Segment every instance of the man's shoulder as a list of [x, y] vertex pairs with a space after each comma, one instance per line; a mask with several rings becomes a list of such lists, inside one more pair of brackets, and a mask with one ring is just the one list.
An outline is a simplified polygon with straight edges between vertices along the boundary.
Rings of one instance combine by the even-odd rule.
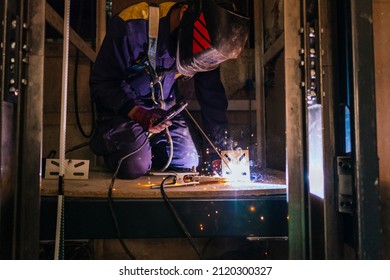
[[121, 19], [125, 21], [137, 19], [144, 19], [146, 20], [148, 16], [148, 5], [146, 2], [142, 2], [134, 5], [132, 5], [122, 10], [118, 15]]
[[[124, 9], [120, 12], [119, 11], [118, 17], [125, 21], [134, 20], [147, 20], [149, 12], [148, 7], [149, 9], [149, 4], [146, 2], [142, 2], [130, 6]], [[170, 9], [175, 3], [176, 2], [172, 2], [168, 1], [169, 2], [164, 2], [159, 5], [160, 7], [160, 18], [165, 17], [168, 13]]]

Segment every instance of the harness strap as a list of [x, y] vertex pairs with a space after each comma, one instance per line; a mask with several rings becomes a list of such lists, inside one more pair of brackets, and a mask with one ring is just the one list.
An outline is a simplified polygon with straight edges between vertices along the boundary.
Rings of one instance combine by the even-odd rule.
[[159, 26], [160, 10], [158, 5], [153, 3], [149, 5], [149, 47], [148, 52], [149, 60], [153, 69], [155, 70], [156, 68], [156, 56], [158, 37]]
[[157, 75], [156, 66], [156, 57], [158, 38], [159, 27], [160, 13], [160, 6], [154, 3], [149, 4], [149, 21], [148, 19], [149, 25], [149, 33], [148, 56], [148, 60], [150, 64], [148, 71], [151, 78], [151, 82], [150, 86], [152, 94], [152, 98], [155, 104], [163, 107], [162, 100], [162, 96], [155, 96], [155, 85], [160, 86], [160, 90], [157, 91], [161, 93], [162, 88], [159, 76]]

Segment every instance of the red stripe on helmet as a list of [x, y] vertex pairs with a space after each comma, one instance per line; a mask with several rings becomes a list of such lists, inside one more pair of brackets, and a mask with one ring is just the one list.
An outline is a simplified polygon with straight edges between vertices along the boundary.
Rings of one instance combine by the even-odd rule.
[[211, 40], [206, 24], [203, 12], [200, 15], [200, 16], [196, 22], [194, 23], [193, 38], [193, 54], [199, 53], [200, 52], [211, 47]]
[[193, 54], [196, 54], [204, 50], [204, 48], [195, 40], [193, 40], [193, 46], [192, 51], [193, 49]]

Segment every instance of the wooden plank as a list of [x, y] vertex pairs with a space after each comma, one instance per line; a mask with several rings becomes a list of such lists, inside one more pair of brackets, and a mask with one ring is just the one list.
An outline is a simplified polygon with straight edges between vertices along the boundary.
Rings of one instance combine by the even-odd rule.
[[263, 65], [265, 65], [279, 54], [284, 48], [284, 34], [282, 33], [263, 55]]
[[106, 17], [106, 0], [97, 0], [96, 3], [96, 51], [98, 52], [105, 36], [106, 34], [106, 26], [107, 22]]
[[[80, 50], [87, 57], [93, 62], [95, 61], [96, 57], [96, 53], [87, 42], [85, 42], [71, 27], [69, 33], [70, 42]], [[45, 8], [46, 21], [61, 34], [63, 34], [63, 18], [59, 15], [56, 12], [48, 3], [46, 3]]]

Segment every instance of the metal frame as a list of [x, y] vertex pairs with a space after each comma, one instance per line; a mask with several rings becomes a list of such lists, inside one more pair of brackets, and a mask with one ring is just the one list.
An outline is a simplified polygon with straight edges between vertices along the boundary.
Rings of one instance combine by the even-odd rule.
[[[16, 34], [14, 55], [18, 57], [12, 60], [17, 70], [12, 74], [17, 75], [17, 79], [11, 83], [17, 91], [13, 91], [14, 96], [10, 98], [1, 97], [1, 139], [2, 145], [1, 154], [1, 165], [2, 173], [0, 187], [0, 196], [1, 226], [0, 239], [1, 257], [5, 259], [39, 259], [39, 228], [35, 225], [39, 224], [40, 206], [40, 187], [42, 131], [43, 119], [42, 113], [43, 103], [44, 33], [45, 28], [44, 9], [44, 2], [37, 0], [21, 0], [16, 2], [4, 1], [4, 18], [9, 11], [15, 18], [13, 28], [17, 27]], [[7, 55], [7, 48], [12, 47], [3, 42], [3, 59], [10, 59]], [[2, 86], [6, 75], [6, 73], [2, 73]], [[4, 23], [5, 33], [8, 26]], [[5, 68], [5, 72], [9, 70]]]
[[265, 108], [264, 85], [264, 70], [263, 68], [265, 64], [263, 60], [264, 51], [263, 18], [262, 14], [263, 8], [263, 0], [258, 1], [253, 1], [254, 16], [255, 36], [254, 56], [255, 58], [255, 90], [256, 126], [256, 137], [258, 145], [257, 146], [257, 159], [259, 163], [262, 167], [266, 166], [266, 152], [265, 125]]
[[[171, 203], [193, 237], [249, 237], [261, 240], [287, 240], [288, 232], [286, 195], [270, 195], [255, 198], [217, 199], [213, 198], [207, 199], [169, 199]], [[163, 199], [113, 199], [113, 206], [122, 238], [185, 237], [184, 233]], [[66, 240], [79, 239], [116, 239], [117, 236], [107, 199], [73, 198], [68, 197], [65, 201], [66, 214], [65, 219], [65, 236]], [[42, 197], [41, 226], [41, 240], [54, 240], [57, 201], [55, 197]]]
[[336, 42], [335, 35], [337, 28], [333, 15], [335, 1], [327, 1], [319, 0], [319, 21], [323, 39], [321, 42], [321, 52], [323, 52], [322, 61], [322, 81], [323, 91], [322, 95], [323, 113], [323, 135], [324, 143], [328, 143], [323, 147], [324, 163], [324, 247], [325, 259], [341, 259], [343, 255], [342, 252], [342, 246], [343, 244], [341, 226], [341, 217], [338, 211], [338, 193], [335, 187], [336, 169], [335, 163], [336, 147], [334, 109], [335, 111], [335, 90], [334, 92], [335, 77], [334, 68], [338, 68], [334, 64], [334, 47]]
[[28, 84], [26, 91], [20, 96], [19, 110], [18, 114], [19, 118], [18, 122], [19, 126], [19, 155], [18, 160], [19, 164], [16, 226], [15, 259], [37, 259], [39, 255], [39, 230], [36, 225], [39, 221], [40, 210], [41, 160], [43, 120], [43, 107], [44, 39], [45, 22], [44, 5], [43, 1], [35, 0], [29, 0], [26, 5], [27, 9], [27, 19], [28, 41], [27, 45], [29, 50], [28, 56], [28, 68], [27, 72]]
[[308, 234], [307, 209], [308, 205], [307, 196], [307, 184], [305, 166], [305, 140], [304, 129], [305, 125], [304, 108], [304, 99], [302, 95], [301, 83], [302, 79], [301, 75], [301, 71], [299, 67], [300, 63], [301, 36], [299, 31], [301, 30], [301, 22], [296, 19], [301, 19], [301, 5], [300, 1], [284, 1], [284, 16], [285, 14], [284, 27], [285, 57], [285, 79], [286, 101], [286, 117], [287, 175], [288, 197], [289, 221], [289, 251], [290, 259], [308, 259]]
[[372, 0], [360, 0], [358, 1], [351, 1], [352, 47], [353, 51], [352, 58], [353, 67], [354, 105], [354, 146], [355, 176], [354, 174], [356, 195], [357, 254], [359, 259], [381, 259], [383, 256], [383, 243], [381, 230], [380, 211], [379, 169], [377, 149], [376, 126], [376, 116], [374, 62], [373, 32], [372, 19]]

